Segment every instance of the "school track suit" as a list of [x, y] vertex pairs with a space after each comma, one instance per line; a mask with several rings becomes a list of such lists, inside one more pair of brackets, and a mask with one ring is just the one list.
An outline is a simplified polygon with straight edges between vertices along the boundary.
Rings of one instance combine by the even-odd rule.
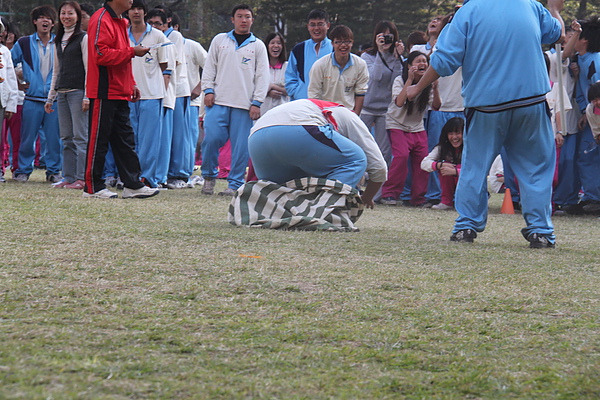
[[135, 149], [134, 133], [129, 120], [130, 109], [128, 101], [131, 97], [135, 83], [132, 71], [131, 58], [135, 57], [134, 49], [130, 46], [126, 30], [126, 20], [118, 17], [109, 6], [105, 5], [91, 17], [88, 30], [88, 55], [87, 96], [90, 100], [89, 129], [89, 137], [86, 164], [85, 187], [86, 193], [94, 193], [106, 188], [102, 177], [109, 142], [114, 155], [120, 177], [126, 188], [138, 189], [144, 186], [140, 179], [140, 164]]

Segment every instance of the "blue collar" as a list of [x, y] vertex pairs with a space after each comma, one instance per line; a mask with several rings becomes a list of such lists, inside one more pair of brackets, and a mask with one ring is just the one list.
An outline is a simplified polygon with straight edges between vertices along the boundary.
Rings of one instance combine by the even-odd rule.
[[[37, 42], [37, 41], [41, 42], [41, 39], [39, 37], [37, 32], [36, 31], [33, 35], [35, 41]], [[50, 39], [48, 43], [54, 43], [55, 38], [55, 34], [53, 33], [51, 33], [51, 35]]]
[[167, 37], [173, 32], [174, 28], [172, 27], [168, 28], [164, 33], [166, 37], [167, 35]]
[[236, 50], [248, 44], [256, 41], [256, 37], [254, 36], [252, 32], [250, 32], [250, 36], [240, 45], [238, 47], [237, 42], [237, 41], [234, 35], [234, 30], [230, 30], [232, 31], [227, 32], [227, 36], [236, 44]]
[[349, 55], [349, 59], [348, 61], [343, 68], [340, 66], [335, 58], [335, 53], [332, 53], [331, 56], [333, 65], [337, 66], [340, 70], [340, 74], [341, 73], [353, 65], [353, 61], [352, 54]]
[[135, 40], [135, 39], [131, 30], [131, 25], [128, 29], [128, 32], [130, 40], [136, 45], [139, 45], [145, 37], [147, 35], [151, 32], [152, 28], [147, 22], [146, 25], [146, 29], [142, 36], [140, 38], [139, 42]]

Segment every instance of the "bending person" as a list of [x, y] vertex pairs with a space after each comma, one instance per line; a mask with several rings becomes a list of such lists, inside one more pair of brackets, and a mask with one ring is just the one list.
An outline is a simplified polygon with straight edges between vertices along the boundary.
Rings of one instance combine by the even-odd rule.
[[281, 105], [271, 110], [258, 120], [252, 129], [249, 139], [249, 152], [258, 178], [282, 184], [288, 181], [305, 177], [313, 177], [335, 179], [353, 187], [357, 186], [366, 171], [369, 175], [369, 180], [362, 196], [363, 203], [369, 208], [373, 208], [373, 198], [387, 177], [387, 169], [385, 161], [376, 143], [368, 129], [358, 116], [348, 109], [335, 103], [316, 100], [303, 99]]

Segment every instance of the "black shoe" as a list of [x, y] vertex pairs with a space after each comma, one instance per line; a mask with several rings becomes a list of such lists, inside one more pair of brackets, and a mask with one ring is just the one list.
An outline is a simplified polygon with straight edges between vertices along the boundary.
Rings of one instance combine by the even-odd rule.
[[477, 236], [477, 234], [474, 230], [470, 229], [464, 229], [452, 234], [450, 238], [450, 241], [472, 243]]
[[531, 233], [527, 238], [527, 239], [530, 243], [530, 248], [555, 248], [555, 243], [550, 242], [548, 238], [547, 237], [537, 233]]
[[580, 203], [578, 204], [572, 204], [561, 206], [561, 210], [562, 210], [568, 214], [573, 215], [580, 215], [584, 214], [583, 206], [584, 205]]

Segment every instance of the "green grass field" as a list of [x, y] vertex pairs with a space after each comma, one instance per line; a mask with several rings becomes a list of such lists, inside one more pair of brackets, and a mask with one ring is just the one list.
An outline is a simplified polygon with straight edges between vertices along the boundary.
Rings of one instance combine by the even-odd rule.
[[8, 182], [0, 186], [0, 217], [3, 235], [0, 257], [0, 399], [600, 399], [600, 221], [593, 217], [555, 217], [558, 248], [533, 250], [521, 236], [522, 216], [499, 214], [501, 195], [492, 196], [488, 228], [472, 245], [448, 242], [455, 212], [380, 206], [365, 212], [357, 224], [361, 233], [292, 232], [232, 227], [225, 221], [229, 198], [202, 196], [199, 189], [164, 191], [155, 199], [109, 200], [81, 199], [81, 192], [51, 188], [37, 171], [28, 184]]

